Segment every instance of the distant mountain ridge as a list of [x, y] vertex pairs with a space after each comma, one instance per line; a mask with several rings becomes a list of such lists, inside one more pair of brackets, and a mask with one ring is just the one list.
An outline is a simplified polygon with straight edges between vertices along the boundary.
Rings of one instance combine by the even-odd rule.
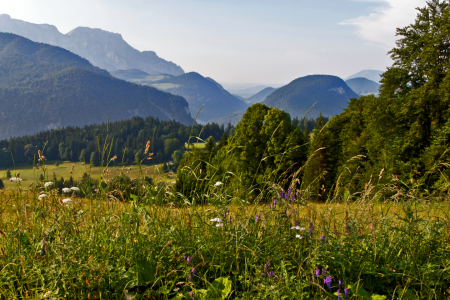
[[195, 72], [186, 73], [179, 76], [164, 75], [154, 76], [140, 73], [135, 70], [119, 70], [111, 73], [115, 76], [122, 79], [141, 84], [150, 85], [166, 92], [184, 97], [188, 102], [192, 115], [196, 115], [202, 106], [197, 120], [202, 123], [207, 123], [210, 119], [223, 117], [236, 111], [246, 110], [248, 106], [245, 102], [232, 95], [227, 91], [218, 83], [211, 78], [207, 78]]
[[353, 78], [345, 81], [348, 86], [355, 92], [360, 95], [367, 95], [371, 94], [378, 95], [380, 86], [382, 86], [378, 83], [373, 81], [366, 78], [360, 77], [356, 78]]
[[384, 71], [378, 70], [373, 70], [367, 69], [369, 70], [363, 70], [357, 73], [350, 76], [345, 79], [346, 81], [350, 79], [359, 78], [365, 78], [374, 82], [379, 83], [381, 79], [380, 75], [383, 73], [384, 73]]
[[163, 120], [177, 120], [185, 124], [191, 124], [195, 121], [191, 118], [187, 101], [181, 97], [160, 91], [151, 87], [138, 85], [114, 78], [106, 71], [93, 66], [85, 59], [62, 48], [33, 42], [20, 36], [6, 33], [0, 33], [0, 101], [2, 109], [0, 111], [0, 139], [8, 138], [12, 136], [26, 135], [53, 128], [68, 126], [81, 126], [97, 123], [126, 119], [136, 116], [146, 117], [151, 116], [157, 117]]
[[259, 103], [265, 100], [266, 97], [273, 93], [276, 89], [271, 87], [268, 87], [266, 88], [252, 96], [245, 99], [245, 102], [251, 105], [257, 103]]
[[274, 107], [283, 110], [291, 115], [291, 118], [297, 117], [302, 118], [313, 105], [317, 102], [313, 109], [308, 114], [307, 118], [314, 118], [318, 117], [320, 113], [326, 117], [330, 117], [334, 115], [340, 114], [347, 105], [350, 98], [358, 98], [359, 96], [351, 89], [347, 85], [341, 78], [329, 75], [310, 75], [304, 77], [298, 78], [287, 85], [278, 89], [266, 98], [262, 103], [270, 107]]
[[155, 52], [151, 51], [145, 51], [141, 52], [135, 49], [125, 42], [120, 34], [108, 32], [100, 29], [93, 29], [85, 27], [78, 27], [66, 34], [61, 34], [55, 26], [46, 24], [35, 24], [11, 18], [8, 14], [0, 14], [0, 32], [7, 32], [19, 35], [34, 41], [61, 47], [81, 56], [87, 59], [93, 65], [109, 71], [113, 71], [119, 69], [139, 69], [151, 74], [166, 74], [179, 75], [184, 74], [183, 69], [174, 63], [165, 60], [157, 56]]

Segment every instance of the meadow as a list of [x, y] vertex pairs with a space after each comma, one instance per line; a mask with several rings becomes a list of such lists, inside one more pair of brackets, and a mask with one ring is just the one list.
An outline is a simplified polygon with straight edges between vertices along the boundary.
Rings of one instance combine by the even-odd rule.
[[4, 189], [0, 191], [0, 299], [303, 299], [446, 299], [450, 292], [450, 243], [449, 202], [423, 198], [412, 198], [398, 189], [396, 201], [380, 202], [368, 192], [351, 201], [321, 203], [307, 202], [293, 190], [273, 190], [272, 199], [268, 204], [257, 203], [249, 204], [243, 199], [228, 200], [226, 186], [219, 183], [209, 192], [207, 204], [173, 202], [175, 196], [169, 190], [148, 186], [148, 195], [129, 202], [113, 201], [104, 194], [88, 200], [81, 195], [59, 196], [51, 186], [18, 190]]

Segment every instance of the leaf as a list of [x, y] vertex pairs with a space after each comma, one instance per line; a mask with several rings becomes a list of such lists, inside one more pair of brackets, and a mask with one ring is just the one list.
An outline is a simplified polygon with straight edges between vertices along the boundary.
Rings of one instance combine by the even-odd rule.
[[371, 299], [374, 300], [386, 300], [387, 298], [386, 296], [382, 296], [377, 294], [373, 294], [372, 296], [371, 294]]
[[148, 261], [144, 259], [141, 259], [136, 262], [135, 266], [131, 267], [122, 277], [128, 281], [127, 286], [131, 288], [138, 285], [145, 285], [154, 281], [156, 273], [156, 264]]
[[208, 296], [213, 297], [215, 298], [213, 299], [226, 299], [231, 291], [232, 287], [232, 284], [228, 277], [222, 277], [215, 279], [215, 280], [208, 288]]

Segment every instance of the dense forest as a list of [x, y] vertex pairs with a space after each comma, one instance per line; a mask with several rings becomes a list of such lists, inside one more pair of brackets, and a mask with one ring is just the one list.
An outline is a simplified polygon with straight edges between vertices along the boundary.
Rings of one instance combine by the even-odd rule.
[[[36, 159], [38, 151], [44, 149], [43, 155], [49, 160], [56, 160], [79, 161], [89, 163], [95, 166], [100, 163], [100, 151], [106, 138], [112, 143], [110, 157], [118, 156], [116, 163], [133, 164], [137, 155], [142, 160], [147, 141], [151, 141], [150, 150], [154, 154], [152, 160], [143, 160], [145, 164], [159, 163], [173, 160], [172, 154], [178, 150], [178, 156], [184, 151], [184, 143], [188, 141], [191, 135], [205, 139], [211, 136], [219, 140], [224, 133], [230, 134], [233, 129], [231, 125], [226, 127], [215, 124], [187, 126], [175, 121], [163, 121], [153, 117], [148, 117], [144, 119], [140, 117], [134, 117], [129, 120], [112, 122], [108, 124], [90, 125], [82, 127], [69, 127], [44, 131], [34, 135], [15, 138], [0, 141], [0, 167], [4, 168], [13, 166], [12, 156], [15, 164], [32, 164]], [[191, 138], [190, 143], [199, 141], [195, 138]]]
[[397, 30], [397, 46], [389, 52], [394, 63], [382, 76], [379, 96], [369, 95], [351, 99], [343, 113], [334, 116], [325, 124], [320, 117], [313, 132], [303, 131], [293, 124], [288, 114], [275, 108], [270, 108], [263, 104], [256, 104], [249, 108], [236, 128], [234, 137], [221, 141], [219, 148], [212, 148], [205, 152], [194, 151], [185, 155], [178, 168], [175, 190], [189, 197], [199, 197], [219, 180], [232, 190], [240, 190], [252, 195], [276, 184], [301, 190], [305, 195], [319, 200], [347, 198], [372, 186], [394, 185], [409, 190], [416, 190], [428, 193], [448, 193], [450, 185], [448, 167], [450, 163], [449, 151], [450, 135], [450, 10], [448, 2], [431, 1], [426, 8], [419, 9], [418, 17], [413, 24]]

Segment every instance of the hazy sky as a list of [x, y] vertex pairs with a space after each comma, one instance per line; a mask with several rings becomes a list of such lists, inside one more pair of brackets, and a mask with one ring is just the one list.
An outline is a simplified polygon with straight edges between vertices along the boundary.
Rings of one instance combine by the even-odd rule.
[[425, 0], [125, 0], [0, 0], [0, 13], [7, 13], [13, 18], [35, 23], [45, 23], [55, 25], [63, 34], [79, 26], [98, 28], [122, 34], [123, 38], [132, 46], [140, 50], [153, 50], [162, 58], [175, 62], [187, 72], [194, 71], [212, 78], [221, 83], [240, 83], [285, 84], [299, 77], [311, 74], [332, 74], [344, 78], [363, 69], [376, 69], [383, 70], [392, 63], [387, 53], [395, 44], [395, 29], [412, 23], [417, 13], [414, 8], [425, 6]]

